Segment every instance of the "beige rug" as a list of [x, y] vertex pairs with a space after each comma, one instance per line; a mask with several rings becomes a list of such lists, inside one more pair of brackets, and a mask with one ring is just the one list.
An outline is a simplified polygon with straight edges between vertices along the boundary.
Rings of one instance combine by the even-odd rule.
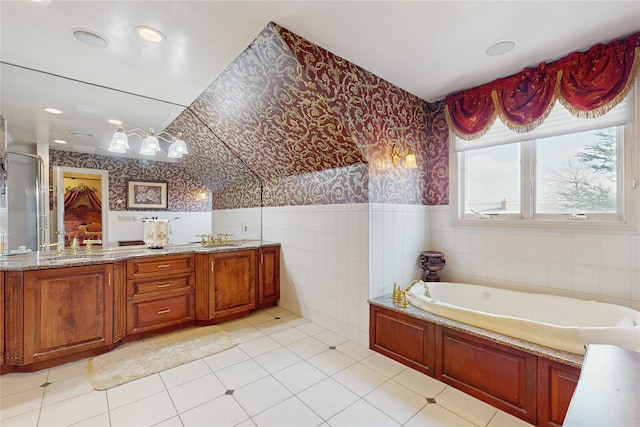
[[88, 368], [92, 383], [95, 390], [104, 390], [210, 355], [227, 349], [236, 345], [232, 337], [218, 326], [207, 326], [194, 328], [162, 335], [126, 345], [120, 348], [96, 357], [89, 362]]

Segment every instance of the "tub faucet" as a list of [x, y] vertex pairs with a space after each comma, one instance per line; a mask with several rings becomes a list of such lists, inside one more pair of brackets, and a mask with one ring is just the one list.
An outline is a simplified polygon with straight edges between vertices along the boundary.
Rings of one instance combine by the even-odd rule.
[[426, 283], [419, 279], [415, 279], [417, 280], [413, 280], [405, 290], [404, 292], [407, 293], [411, 290], [412, 287], [418, 283], [423, 283], [425, 291], [425, 296], [431, 298], [431, 296], [429, 290], [429, 289]]

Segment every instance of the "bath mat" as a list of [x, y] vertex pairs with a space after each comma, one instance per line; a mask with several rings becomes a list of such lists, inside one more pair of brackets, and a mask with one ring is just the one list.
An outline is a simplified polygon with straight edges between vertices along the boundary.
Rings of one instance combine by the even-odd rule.
[[182, 331], [174, 332], [128, 344], [120, 348], [93, 358], [88, 364], [89, 374], [95, 390], [104, 390], [186, 363], [230, 348], [236, 345], [232, 337], [219, 326], [195, 327]]

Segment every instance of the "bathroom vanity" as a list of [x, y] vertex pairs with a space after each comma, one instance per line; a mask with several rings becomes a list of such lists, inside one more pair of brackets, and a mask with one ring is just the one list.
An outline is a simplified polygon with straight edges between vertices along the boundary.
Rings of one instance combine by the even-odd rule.
[[134, 246], [85, 254], [56, 256], [52, 253], [19, 257], [5, 257], [0, 262], [0, 324], [4, 333], [0, 343], [1, 373], [37, 370], [106, 352], [123, 343], [195, 325], [212, 324], [247, 315], [254, 309], [276, 305], [279, 298], [279, 244], [250, 241], [221, 246], [186, 245], [155, 249]]

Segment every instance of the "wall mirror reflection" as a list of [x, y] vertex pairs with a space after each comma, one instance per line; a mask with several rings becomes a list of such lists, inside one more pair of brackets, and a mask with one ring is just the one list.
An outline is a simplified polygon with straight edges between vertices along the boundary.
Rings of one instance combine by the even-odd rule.
[[[141, 243], [144, 219], [152, 217], [169, 220], [171, 233], [169, 239], [170, 244], [186, 244], [200, 241], [198, 234], [229, 233], [232, 239], [261, 239], [260, 206], [249, 209], [225, 209], [224, 205], [216, 204], [216, 195], [222, 193], [228, 198], [230, 182], [219, 174], [216, 162], [229, 162], [235, 157], [216, 136], [183, 105], [128, 93], [2, 62], [0, 71], [2, 104], [0, 113], [4, 119], [8, 158], [6, 226], [9, 230], [8, 248], [15, 253], [19, 248], [36, 251], [46, 244], [61, 241], [68, 246], [72, 237], [99, 236], [104, 248]], [[126, 130], [133, 128], [154, 129], [156, 135], [164, 130], [173, 136], [181, 132], [189, 153], [180, 158], [169, 157], [171, 142], [158, 138], [159, 150], [152, 156], [141, 154], [144, 134], [140, 137], [132, 133], [128, 137], [129, 149], [122, 154], [109, 150], [113, 135], [121, 127]], [[167, 208], [154, 210], [128, 206], [128, 181], [167, 182]], [[241, 174], [242, 185], [261, 185], [248, 169]], [[72, 193], [84, 187], [97, 190], [89, 196], [87, 192]], [[71, 205], [66, 206], [65, 199], [78, 195]], [[62, 113], [48, 112], [44, 108], [54, 108]]]

